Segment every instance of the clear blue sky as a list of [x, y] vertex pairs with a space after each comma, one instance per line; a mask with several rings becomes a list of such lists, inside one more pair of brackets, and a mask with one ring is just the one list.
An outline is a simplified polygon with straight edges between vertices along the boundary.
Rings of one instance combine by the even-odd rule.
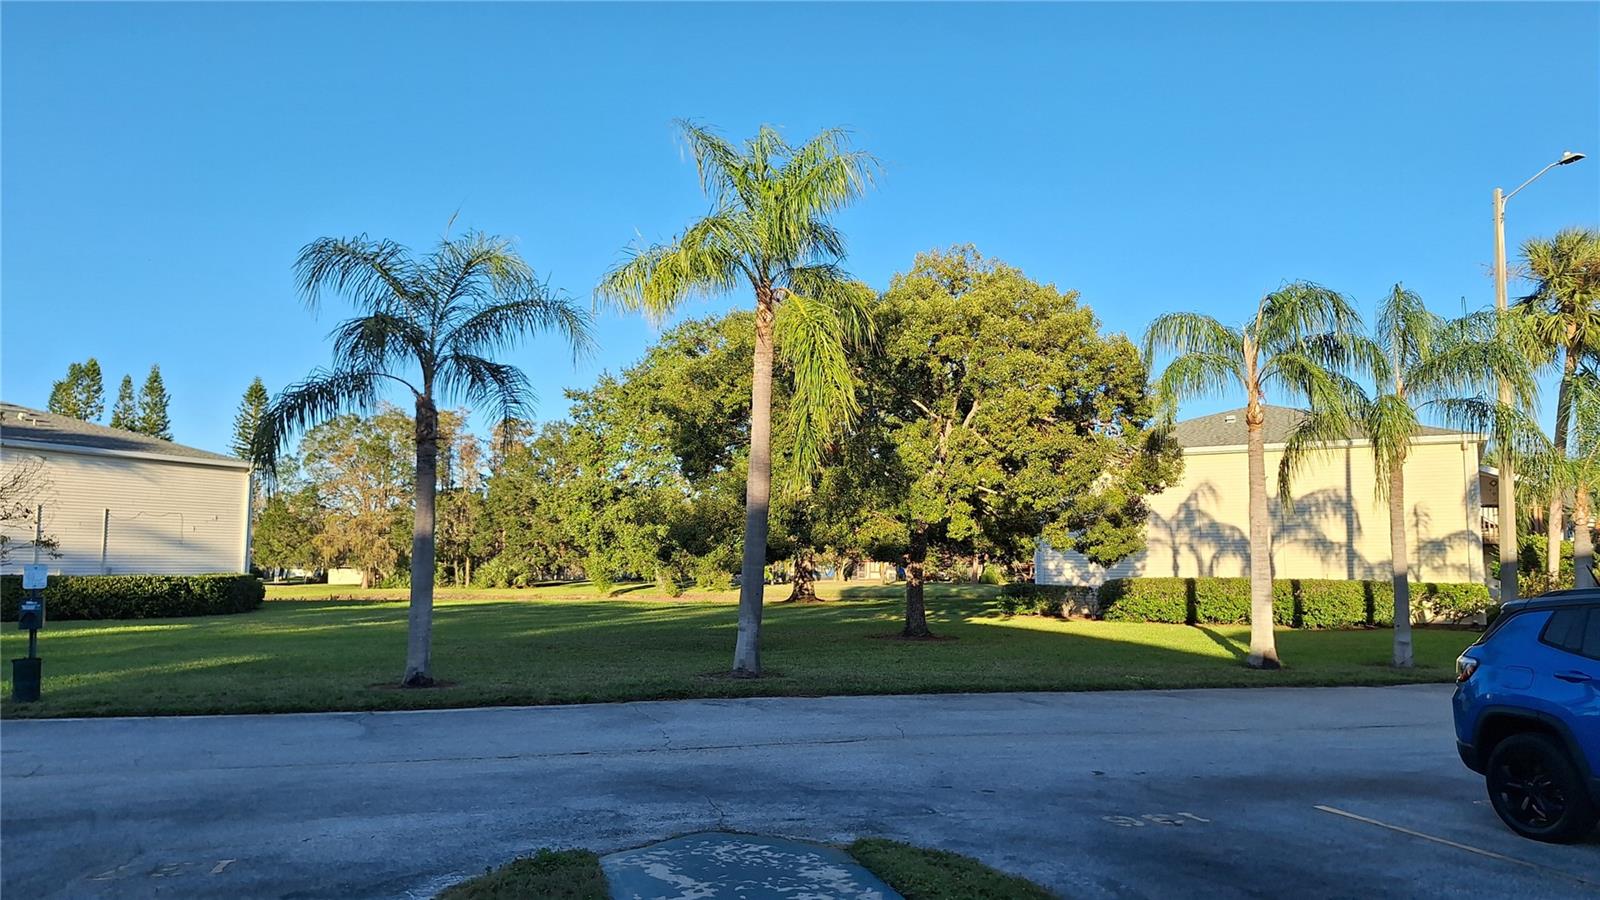
[[[122, 374], [162, 364], [179, 441], [221, 450], [241, 392], [257, 374], [275, 391], [329, 359], [324, 336], [344, 310], [335, 304], [314, 318], [298, 304], [290, 274], [296, 250], [314, 237], [365, 232], [420, 246], [434, 240], [458, 208], [460, 225], [512, 236], [539, 272], [582, 299], [634, 234], [664, 238], [707, 208], [669, 126], [674, 116], [696, 117], [740, 138], [767, 121], [801, 139], [823, 125], [846, 125], [887, 167], [879, 189], [842, 218], [853, 271], [880, 288], [919, 251], [965, 241], [1061, 287], [1078, 289], [1109, 328], [1137, 335], [1154, 313], [1183, 307], [1241, 320], [1260, 295], [1286, 279], [1311, 278], [1352, 295], [1366, 311], [1398, 279], [1445, 313], [1492, 302], [1490, 190], [1515, 184], [1570, 147], [1598, 157], [1551, 173], [1510, 205], [1509, 242], [1600, 219], [1600, 4], [766, 5], [5, 4], [2, 40], [3, 386], [5, 400], [40, 407], [70, 361], [97, 355], [111, 395]], [[540, 417], [564, 415], [562, 391], [634, 361], [655, 335], [645, 322], [607, 312], [597, 319], [600, 353], [577, 368], [553, 341], [537, 341], [511, 354], [541, 389]], [[736, 296], [689, 306], [699, 316], [749, 301]]]

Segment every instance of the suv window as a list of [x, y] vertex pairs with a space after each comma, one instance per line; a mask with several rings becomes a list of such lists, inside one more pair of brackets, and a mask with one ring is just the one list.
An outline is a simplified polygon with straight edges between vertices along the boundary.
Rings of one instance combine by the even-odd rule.
[[1566, 651], [1600, 659], [1600, 614], [1595, 614], [1591, 607], [1570, 607], [1557, 610], [1552, 614], [1541, 636], [1542, 642]]

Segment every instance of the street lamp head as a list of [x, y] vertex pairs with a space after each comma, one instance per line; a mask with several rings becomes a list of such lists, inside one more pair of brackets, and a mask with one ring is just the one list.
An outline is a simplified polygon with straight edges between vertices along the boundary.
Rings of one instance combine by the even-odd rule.
[[1563, 165], [1574, 163], [1585, 158], [1585, 154], [1576, 152], [1570, 151], [1564, 151], [1561, 157], [1556, 164]]

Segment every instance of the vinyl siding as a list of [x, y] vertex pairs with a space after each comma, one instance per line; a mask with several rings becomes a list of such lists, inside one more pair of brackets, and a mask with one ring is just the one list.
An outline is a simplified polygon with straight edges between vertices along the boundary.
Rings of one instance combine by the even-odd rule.
[[[59, 559], [42, 558], [56, 574], [100, 574], [103, 514], [109, 508], [105, 568], [110, 573], [191, 574], [246, 571], [248, 470], [203, 464], [26, 448], [0, 448], [0, 469], [8, 469], [27, 459], [43, 459], [49, 482], [36, 502], [43, 504], [45, 533], [59, 542]], [[6, 569], [10, 572], [33, 560], [29, 549], [9, 560]], [[14, 540], [29, 540], [32, 534], [10, 534]]]
[[[1197, 577], [1248, 576], [1247, 458], [1243, 449], [1186, 451], [1184, 474], [1178, 484], [1151, 498], [1146, 549], [1103, 569], [1073, 551], [1057, 551], [1043, 544], [1035, 556], [1037, 582], [1096, 585], [1107, 578], [1150, 576]], [[1274, 578], [1374, 579], [1390, 577], [1388, 506], [1374, 491], [1375, 473], [1369, 446], [1357, 444], [1329, 450], [1295, 475], [1292, 510], [1278, 503], [1276, 474], [1281, 452], [1269, 448], [1266, 459], [1272, 521]], [[1477, 443], [1457, 441], [1414, 444], [1406, 465], [1406, 508], [1413, 580], [1436, 582], [1469, 582], [1485, 580], [1479, 516]]]

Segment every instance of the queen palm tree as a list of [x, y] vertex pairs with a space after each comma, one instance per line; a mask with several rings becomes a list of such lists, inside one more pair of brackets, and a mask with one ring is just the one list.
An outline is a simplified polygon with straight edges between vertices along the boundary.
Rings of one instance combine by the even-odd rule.
[[1409, 542], [1406, 522], [1404, 466], [1423, 415], [1431, 410], [1444, 419], [1473, 427], [1517, 417], [1516, 409], [1499, 409], [1495, 399], [1497, 378], [1504, 378], [1512, 387], [1515, 401], [1524, 406], [1533, 404], [1535, 389], [1531, 363], [1512, 343], [1497, 338], [1493, 320], [1480, 315], [1448, 321], [1428, 310], [1419, 296], [1397, 283], [1379, 307], [1374, 336], [1381, 353], [1374, 374], [1377, 395], [1361, 409], [1360, 422], [1373, 454], [1378, 497], [1388, 502], [1394, 613], [1394, 667], [1413, 666], [1409, 585]]
[[[1536, 285], [1533, 292], [1519, 301], [1518, 309], [1525, 314], [1549, 361], [1560, 360], [1561, 369], [1551, 452], [1563, 459], [1568, 451], [1569, 429], [1573, 416], [1573, 384], [1581, 360], [1588, 354], [1600, 352], [1600, 229], [1572, 228], [1559, 231], [1554, 238], [1530, 240], [1521, 248], [1526, 272]], [[1556, 490], [1550, 492], [1547, 518], [1547, 572], [1553, 584], [1560, 571], [1560, 555], [1564, 530], [1564, 492]]]
[[[1295, 426], [1286, 455], [1304, 457], [1327, 441], [1348, 437], [1362, 391], [1346, 371], [1371, 369], [1373, 352], [1360, 333], [1360, 317], [1343, 295], [1309, 282], [1293, 282], [1263, 296], [1253, 318], [1239, 326], [1229, 326], [1208, 315], [1193, 312], [1165, 313], [1148, 326], [1142, 346], [1148, 366], [1161, 351], [1175, 354], [1155, 383], [1156, 392], [1170, 412], [1180, 400], [1238, 389], [1245, 394], [1248, 470], [1251, 611], [1250, 668], [1280, 668], [1273, 629], [1270, 532], [1263, 429], [1266, 395], [1272, 390], [1309, 405], [1308, 415]], [[1288, 470], [1280, 468], [1280, 496], [1287, 496]]]
[[1596, 587], [1596, 573], [1593, 537], [1595, 525], [1595, 504], [1600, 492], [1600, 358], [1592, 358], [1579, 372], [1573, 382], [1573, 411], [1577, 436], [1576, 449], [1571, 465], [1575, 515], [1574, 558], [1575, 586], [1581, 588]]
[[555, 331], [579, 354], [590, 346], [587, 313], [542, 282], [506, 239], [471, 232], [458, 238], [443, 237], [433, 251], [422, 256], [394, 242], [360, 237], [318, 239], [301, 249], [295, 270], [305, 304], [315, 311], [325, 289], [346, 296], [361, 313], [332, 330], [334, 361], [278, 394], [260, 423], [252, 455], [269, 471], [292, 435], [345, 412], [374, 412], [387, 385], [403, 386], [413, 398], [416, 467], [407, 654], [402, 686], [414, 687], [431, 685], [431, 626], [434, 572], [439, 402], [464, 402], [489, 409], [502, 421], [523, 416], [534, 397], [522, 371], [490, 358], [530, 332]]
[[761, 673], [759, 646], [771, 481], [771, 388], [774, 353], [782, 354], [794, 374], [793, 423], [797, 472], [814, 471], [825, 446], [857, 412], [849, 355], [850, 345], [871, 333], [864, 304], [839, 265], [845, 252], [842, 236], [829, 222], [830, 215], [859, 197], [870, 184], [877, 163], [866, 153], [849, 148], [846, 133], [832, 128], [795, 147], [767, 125], [739, 149], [709, 129], [682, 120], [678, 123], [713, 209], [667, 244], [632, 248], [627, 259], [603, 277], [596, 296], [659, 321], [692, 296], [722, 294], [747, 284], [754, 296], [756, 332], [738, 634], [733, 667], [735, 676], [754, 677]]

